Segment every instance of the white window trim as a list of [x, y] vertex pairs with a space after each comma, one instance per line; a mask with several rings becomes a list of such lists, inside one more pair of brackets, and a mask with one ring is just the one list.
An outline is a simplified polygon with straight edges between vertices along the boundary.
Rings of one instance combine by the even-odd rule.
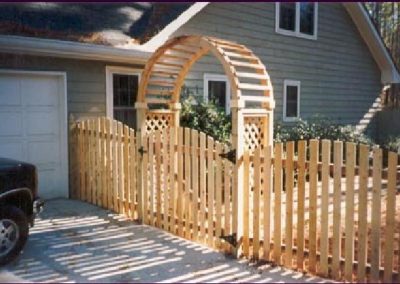
[[[300, 81], [292, 80], [284, 80], [283, 99], [283, 121], [288, 122], [292, 122], [298, 120], [300, 117], [300, 106], [301, 98], [300, 100], [301, 92], [301, 83]], [[286, 109], [287, 103], [287, 86], [296, 86], [297, 88], [297, 116], [295, 117], [287, 117]]]
[[203, 82], [204, 82], [203, 88], [204, 98], [204, 102], [208, 102], [209, 91], [208, 88], [208, 82], [211, 81], [225, 81], [226, 83], [226, 101], [225, 110], [226, 114], [230, 114], [230, 98], [231, 94], [230, 85], [227, 75], [209, 73], [205, 73]]
[[115, 74], [130, 75], [134, 75], [138, 76], [139, 83], [140, 83], [141, 75], [141, 70], [139, 69], [132, 68], [128, 67], [114, 66], [106, 66], [106, 116], [110, 118], [114, 118], [113, 115], [113, 110], [114, 106], [113, 99], [113, 75]]
[[306, 39], [317, 40], [318, 22], [318, 3], [314, 2], [311, 3], [315, 4], [314, 20], [314, 34], [312, 35], [305, 34], [300, 32], [300, 2], [296, 2], [296, 16], [295, 31], [291, 31], [279, 28], [280, 14], [280, 4], [278, 1], [275, 6], [276, 7], [275, 24], [276, 24], [275, 29], [276, 33], [289, 36], [293, 36]]

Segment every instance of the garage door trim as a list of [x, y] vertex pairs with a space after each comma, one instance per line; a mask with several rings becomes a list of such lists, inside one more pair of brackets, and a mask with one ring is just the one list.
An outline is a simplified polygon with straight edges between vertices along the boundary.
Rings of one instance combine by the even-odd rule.
[[[58, 94], [60, 97], [59, 115], [60, 117], [60, 146], [61, 166], [62, 178], [66, 185], [65, 192], [62, 192], [60, 197], [68, 197], [69, 194], [68, 189], [69, 188], [68, 183], [69, 183], [68, 178], [68, 130], [67, 107], [67, 76], [66, 72], [58, 71], [42, 71], [22, 70], [4, 69], [0, 69], [0, 74], [11, 74], [32, 75], [36, 75], [53, 76], [57, 78], [59, 84], [58, 90]], [[40, 187], [39, 190], [40, 193]]]

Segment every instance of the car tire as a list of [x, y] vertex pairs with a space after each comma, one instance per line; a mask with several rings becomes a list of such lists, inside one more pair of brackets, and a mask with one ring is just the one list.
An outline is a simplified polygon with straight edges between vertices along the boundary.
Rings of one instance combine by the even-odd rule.
[[14, 206], [6, 206], [0, 209], [0, 266], [8, 263], [15, 259], [21, 252], [27, 240], [29, 232], [29, 223], [26, 214], [20, 209]]

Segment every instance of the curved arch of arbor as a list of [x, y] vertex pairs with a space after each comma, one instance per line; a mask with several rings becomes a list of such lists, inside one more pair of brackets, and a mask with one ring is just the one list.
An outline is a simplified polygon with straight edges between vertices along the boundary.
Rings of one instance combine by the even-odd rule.
[[230, 83], [231, 97], [230, 103], [232, 120], [232, 146], [236, 151], [236, 155], [238, 159], [246, 148], [252, 150], [259, 145], [272, 145], [273, 110], [275, 105], [271, 81], [265, 66], [257, 56], [248, 48], [244, 45], [210, 36], [186, 35], [173, 38], [168, 41], [156, 51], [148, 61], [142, 74], [136, 106], [137, 112], [137, 127], [143, 135], [153, 130], [171, 127], [179, 127], [180, 102], [180, 93], [186, 77], [195, 63], [205, 55], [211, 53], [219, 60]]
[[142, 75], [137, 102], [140, 104], [160, 104], [169, 105], [179, 103], [180, 94], [185, 78], [195, 63], [206, 54], [211, 53], [220, 61], [229, 80], [231, 87], [231, 100], [235, 106], [244, 106], [246, 102], [254, 102], [261, 103], [265, 108], [270, 109], [274, 108], [273, 99], [273, 91], [269, 76], [264, 65], [258, 57], [249, 49], [245, 46], [237, 43], [212, 37], [204, 36], [188, 35], [190, 36], [182, 36], [171, 39], [158, 49], [148, 61]]

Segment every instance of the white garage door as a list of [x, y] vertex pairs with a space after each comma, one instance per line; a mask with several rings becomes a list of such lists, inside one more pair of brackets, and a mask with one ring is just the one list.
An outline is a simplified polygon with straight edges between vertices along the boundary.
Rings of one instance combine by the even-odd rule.
[[38, 73], [0, 72], [0, 156], [29, 162], [34, 164], [38, 167], [39, 189], [39, 195], [44, 198], [68, 196], [67, 160], [66, 127], [65, 92], [63, 76], [44, 73]]

